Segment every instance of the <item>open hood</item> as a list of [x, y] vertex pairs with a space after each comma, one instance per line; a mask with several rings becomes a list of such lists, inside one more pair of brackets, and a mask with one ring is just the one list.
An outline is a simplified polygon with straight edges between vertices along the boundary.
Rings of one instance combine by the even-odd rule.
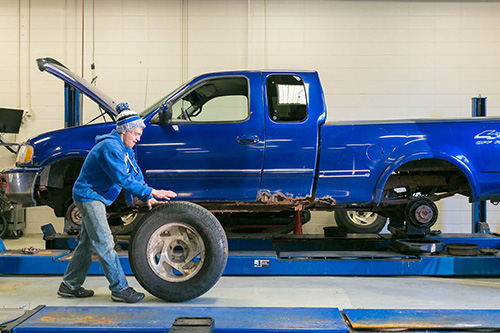
[[46, 71], [67, 83], [75, 88], [97, 103], [99, 105], [115, 120], [117, 113], [115, 109], [116, 102], [110, 97], [84, 79], [80, 76], [72, 72], [57, 60], [48, 57], [46, 58], [40, 58], [36, 60], [40, 71]]

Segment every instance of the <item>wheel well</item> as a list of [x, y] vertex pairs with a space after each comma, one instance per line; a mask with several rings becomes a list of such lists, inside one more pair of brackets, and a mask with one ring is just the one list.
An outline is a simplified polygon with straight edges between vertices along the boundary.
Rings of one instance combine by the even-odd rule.
[[79, 174], [84, 161], [84, 158], [72, 158], [58, 161], [52, 164], [48, 167], [44, 169], [40, 178], [39, 196], [38, 200], [43, 204], [45, 204], [53, 208], [55, 215], [59, 217], [64, 217], [65, 215], [67, 206], [72, 202], [72, 187]]
[[397, 168], [391, 175], [385, 184], [382, 195], [382, 199], [401, 197], [401, 195], [397, 193], [399, 188], [407, 190], [404, 196], [410, 196], [416, 193], [429, 196], [437, 194], [452, 193], [458, 193], [469, 197], [472, 193], [469, 182], [463, 172], [455, 165], [447, 161], [438, 159], [421, 159], [406, 163]]

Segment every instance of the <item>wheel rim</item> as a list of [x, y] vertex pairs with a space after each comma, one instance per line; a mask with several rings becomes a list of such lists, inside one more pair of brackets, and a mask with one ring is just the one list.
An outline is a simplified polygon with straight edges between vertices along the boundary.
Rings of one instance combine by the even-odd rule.
[[347, 215], [351, 221], [355, 224], [359, 226], [368, 226], [372, 224], [377, 220], [378, 216], [379, 215], [373, 212], [355, 211], [349, 211], [348, 210]]
[[121, 217], [121, 219], [124, 225], [128, 225], [135, 221], [137, 217], [138, 214], [136, 213], [130, 213], [132, 214], [125, 215]]
[[151, 236], [148, 242], [147, 252], [148, 262], [149, 266], [158, 277], [170, 282], [180, 282], [188, 280], [195, 276], [200, 270], [203, 265], [205, 256], [205, 248], [203, 240], [197, 231], [189, 225], [182, 223], [168, 223], [157, 229]]

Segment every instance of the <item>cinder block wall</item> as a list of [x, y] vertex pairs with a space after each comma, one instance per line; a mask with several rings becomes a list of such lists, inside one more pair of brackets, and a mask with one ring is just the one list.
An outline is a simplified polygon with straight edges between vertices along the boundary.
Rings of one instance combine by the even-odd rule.
[[[6, 135], [10, 141], [19, 142], [38, 133], [63, 127], [63, 84], [58, 80], [37, 70], [35, 58], [51, 56], [89, 80], [97, 76], [97, 86], [117, 100], [126, 101], [137, 111], [157, 100], [194, 75], [213, 70], [252, 69], [316, 69], [321, 75], [329, 108], [328, 120], [470, 117], [471, 98], [480, 94], [487, 96], [488, 116], [500, 116], [500, 1], [403, 1], [267, 0], [55, 0], [34, 1], [24, 0], [0, 0], [0, 106], [25, 109], [29, 111], [19, 135]], [[439, 228], [447, 232], [470, 232], [470, 205], [465, 199], [444, 199], [440, 204]], [[53, 221], [62, 229], [62, 221], [54, 218], [50, 210], [41, 207], [27, 210], [28, 232], [38, 232], [40, 225]], [[97, 115], [99, 110], [87, 99], [84, 103], [84, 120], [88, 121]], [[0, 152], [0, 168], [11, 167], [15, 157], [3, 148]], [[494, 230], [499, 231], [498, 209], [489, 205], [488, 219]], [[322, 214], [321, 223], [329, 223], [328, 214]], [[89, 68], [93, 62], [96, 70]]]

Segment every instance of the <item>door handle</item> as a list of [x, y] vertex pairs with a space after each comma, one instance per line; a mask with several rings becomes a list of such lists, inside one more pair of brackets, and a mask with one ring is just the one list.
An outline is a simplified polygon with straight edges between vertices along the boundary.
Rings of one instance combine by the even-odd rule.
[[257, 135], [242, 135], [236, 137], [236, 141], [238, 144], [245, 145], [253, 145], [258, 143], [259, 141], [259, 139]]

